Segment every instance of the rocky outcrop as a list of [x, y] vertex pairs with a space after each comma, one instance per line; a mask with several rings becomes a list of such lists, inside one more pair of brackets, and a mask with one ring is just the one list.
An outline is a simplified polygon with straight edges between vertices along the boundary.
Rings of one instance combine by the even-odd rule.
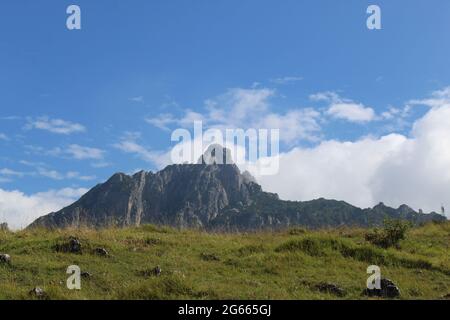
[[105, 257], [109, 256], [109, 252], [104, 248], [95, 248], [93, 252], [95, 252], [93, 253], [99, 256]]
[[33, 298], [40, 300], [48, 300], [49, 298], [48, 294], [42, 289], [40, 287], [36, 287], [29, 291], [29, 295]]
[[10, 255], [6, 254], [0, 254], [0, 264], [11, 264], [11, 259]]
[[156, 173], [141, 171], [131, 176], [121, 173], [114, 174], [108, 181], [93, 188], [76, 202], [61, 210], [40, 218], [33, 222], [30, 227], [62, 228], [83, 226], [98, 228], [112, 226], [122, 227], [149, 224], [169, 225], [179, 227], [231, 230], [246, 230], [270, 228], [279, 228], [298, 225], [313, 227], [339, 226], [344, 225], [369, 226], [381, 225], [385, 217], [405, 219], [417, 223], [435, 220], [446, 220], [443, 216], [436, 214], [421, 214], [404, 205], [397, 209], [380, 204], [372, 209], [361, 209], [341, 201], [321, 199], [305, 202], [283, 201], [275, 194], [264, 192], [249, 173], [242, 174], [234, 163], [218, 164], [217, 158], [228, 158], [228, 151], [219, 154], [211, 148], [208, 155], [202, 156], [196, 164], [171, 165]]
[[0, 231], [7, 232], [9, 232], [10, 231], [7, 223], [0, 223]]
[[345, 290], [333, 283], [328, 283], [324, 282], [326, 283], [320, 283], [316, 285], [316, 288], [321, 292], [323, 292], [335, 295], [341, 297], [345, 296]]
[[379, 289], [373, 288], [375, 289], [370, 289], [366, 288], [363, 292], [363, 296], [364, 295], [371, 297], [393, 298], [397, 298], [401, 296], [400, 290], [396, 284], [392, 281], [388, 279], [382, 278], [380, 281], [380, 287]]
[[74, 237], [70, 237], [68, 241], [61, 244], [59, 243], [55, 245], [55, 251], [58, 252], [66, 253], [81, 254], [82, 252], [82, 247], [81, 243], [78, 238]]

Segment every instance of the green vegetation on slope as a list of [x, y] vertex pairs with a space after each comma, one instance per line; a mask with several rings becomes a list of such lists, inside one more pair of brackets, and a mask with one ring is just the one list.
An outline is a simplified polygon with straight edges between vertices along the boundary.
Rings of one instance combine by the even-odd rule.
[[[43, 230], [20, 231], [16, 233], [0, 232], [0, 253], [10, 254], [12, 265], [0, 264], [0, 299], [30, 299], [28, 292], [35, 287], [41, 287], [47, 292], [50, 299], [291, 299], [365, 299], [361, 294], [367, 279], [366, 268], [373, 264], [381, 267], [382, 276], [392, 280], [400, 287], [402, 299], [437, 299], [450, 293], [450, 222], [429, 224], [409, 231], [405, 240], [401, 241], [399, 247], [385, 249], [375, 246], [364, 239], [368, 230], [347, 228], [315, 231], [293, 229], [277, 232], [265, 232], [242, 234], [208, 233], [191, 230], [178, 230], [165, 227], [146, 226], [126, 229], [49, 231]], [[66, 286], [66, 270], [69, 265], [76, 265], [91, 274], [91, 278], [82, 278], [82, 290], [68, 290]], [[66, 243], [71, 235], [82, 241], [83, 254], [57, 252], [58, 244]], [[321, 283], [334, 283], [346, 292], [342, 296], [320, 291], [317, 286]], [[92, 253], [95, 247], [104, 247], [111, 255], [104, 257]], [[154, 276], [153, 269], [158, 265], [162, 268], [161, 276]]]

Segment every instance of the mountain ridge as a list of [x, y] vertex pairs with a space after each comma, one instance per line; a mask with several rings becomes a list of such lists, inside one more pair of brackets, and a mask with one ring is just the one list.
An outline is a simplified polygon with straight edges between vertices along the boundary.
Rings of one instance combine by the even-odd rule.
[[372, 208], [361, 209], [343, 201], [320, 199], [305, 201], [297, 201], [281, 200], [277, 194], [264, 192], [248, 173], [241, 173], [236, 164], [207, 164], [201, 161], [196, 164], [180, 164], [170, 165], [157, 173], [141, 171], [131, 175], [116, 173], [104, 183], [95, 186], [77, 201], [57, 212], [53, 212], [34, 221], [28, 228], [39, 227], [51, 228], [86, 227], [100, 228], [113, 226], [122, 227], [149, 224], [166, 225], [184, 228], [199, 228], [209, 230], [231, 230], [242, 231], [264, 229], [275, 229], [294, 226], [303, 226], [313, 228], [345, 226], [369, 227], [382, 224], [385, 218], [404, 219], [416, 224], [434, 220], [443, 222], [446, 218], [434, 212], [428, 214], [418, 213], [405, 204], [396, 209], [386, 206], [381, 203]]

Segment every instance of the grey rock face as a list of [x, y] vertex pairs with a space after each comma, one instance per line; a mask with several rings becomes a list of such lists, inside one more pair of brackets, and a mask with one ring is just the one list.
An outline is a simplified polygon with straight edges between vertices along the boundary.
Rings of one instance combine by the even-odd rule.
[[233, 164], [233, 162], [230, 149], [224, 148], [221, 145], [215, 144], [208, 147], [208, 148], [200, 158], [198, 161], [198, 164], [202, 164], [213, 165], [217, 164], [220, 165]]
[[[214, 161], [218, 155], [213, 147], [195, 164], [171, 165], [156, 173], [141, 171], [131, 176], [120, 173], [113, 175], [107, 182], [97, 185], [73, 204], [59, 211], [40, 218], [31, 224], [30, 228], [39, 226], [48, 228], [85, 227], [99, 228], [113, 226], [125, 227], [146, 224], [153, 224], [195, 228], [227, 230], [252, 230], [269, 228], [273, 229], [300, 225], [314, 228], [346, 225], [353, 226], [372, 226], [381, 225], [386, 217], [403, 219], [416, 223], [420, 223], [433, 220], [440, 221], [446, 219], [437, 213], [421, 214], [406, 206], [395, 209], [381, 204], [371, 209], [361, 209], [341, 201], [321, 199], [306, 202], [286, 201], [280, 200], [277, 194], [264, 192], [249, 173], [241, 174], [236, 164], [218, 164]], [[228, 150], [221, 153], [228, 154]]]
[[170, 166], [157, 173], [147, 172], [140, 172], [132, 176], [128, 176], [124, 174], [116, 174], [103, 184], [95, 187], [78, 201], [70, 206], [60, 211], [38, 219], [31, 225], [49, 227], [75, 227], [84, 226], [93, 227], [116, 226], [136, 226], [147, 223], [174, 225], [182, 227], [206, 227], [227, 208], [241, 207], [252, 203], [251, 197], [256, 192], [260, 192], [260, 187], [240, 175], [238, 168], [234, 165], [176, 165]]

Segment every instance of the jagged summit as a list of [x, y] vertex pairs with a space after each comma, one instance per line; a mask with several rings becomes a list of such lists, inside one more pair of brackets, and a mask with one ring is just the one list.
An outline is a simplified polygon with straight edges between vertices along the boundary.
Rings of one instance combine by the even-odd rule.
[[296, 225], [301, 225], [314, 228], [347, 225], [363, 226], [380, 225], [386, 217], [406, 219], [414, 223], [419, 223], [432, 220], [446, 220], [443, 216], [436, 214], [421, 214], [404, 205], [397, 209], [380, 204], [371, 209], [360, 209], [342, 201], [321, 199], [304, 202], [280, 200], [277, 194], [264, 192], [261, 187], [248, 172], [241, 173], [236, 164], [221, 165], [218, 159], [227, 160], [230, 151], [215, 144], [210, 147], [199, 160], [199, 164], [191, 164], [171, 165], [156, 173], [141, 171], [131, 176], [121, 173], [114, 174], [109, 180], [96, 186], [71, 205], [57, 212], [38, 218], [30, 227], [64, 228], [84, 226], [98, 228], [113, 226], [137, 226], [148, 223], [181, 227], [228, 230], [251, 230], [269, 228], [279, 228]]
[[229, 165], [234, 164], [230, 150], [218, 144], [210, 145], [200, 158], [198, 160], [197, 164], [218, 165], [224, 165], [228, 164]]

